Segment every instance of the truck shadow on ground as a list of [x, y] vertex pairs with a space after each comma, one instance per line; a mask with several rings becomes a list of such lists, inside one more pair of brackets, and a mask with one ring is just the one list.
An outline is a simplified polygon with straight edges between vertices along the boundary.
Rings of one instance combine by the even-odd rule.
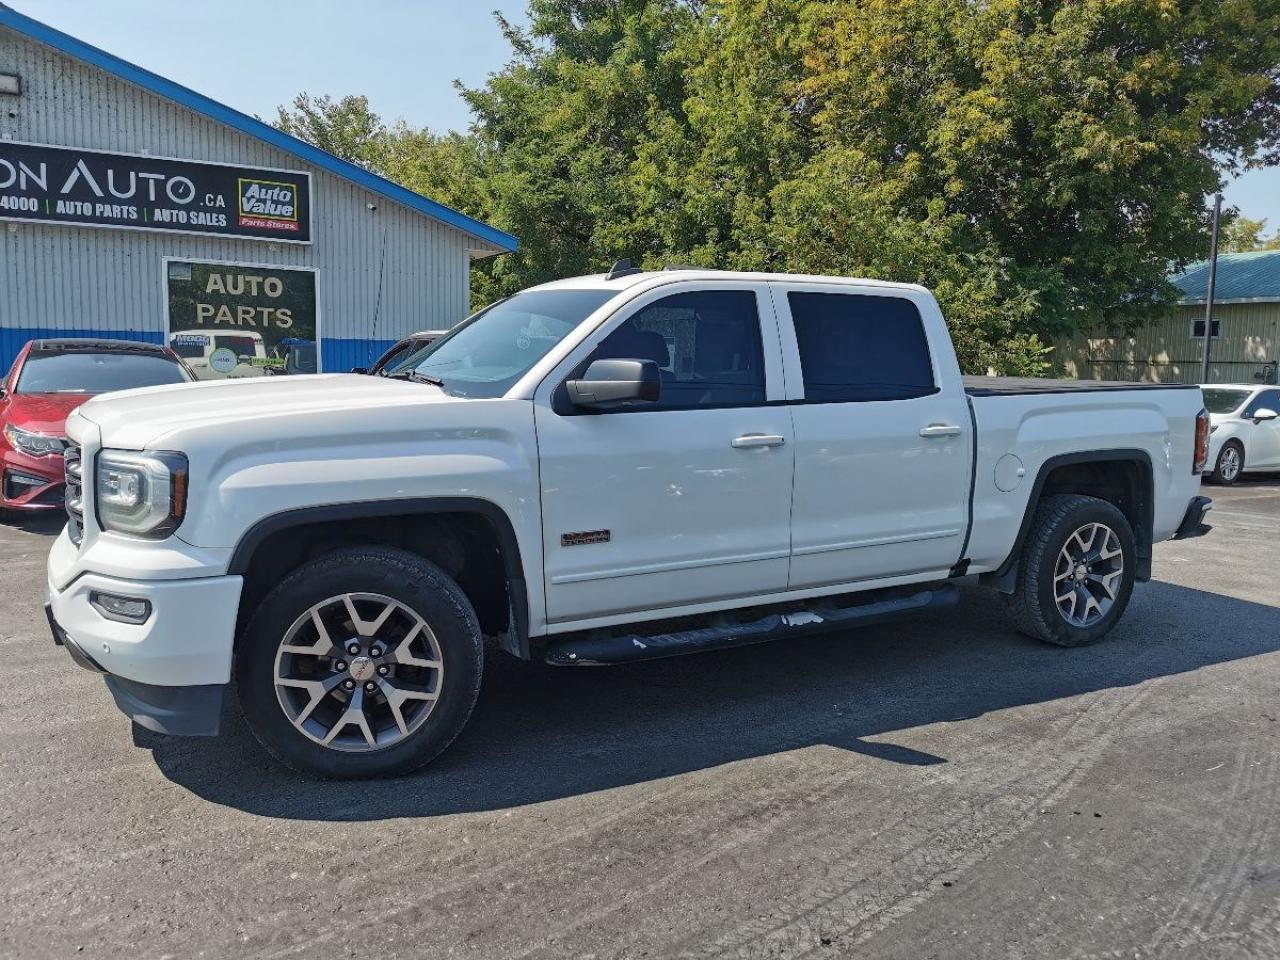
[[1159, 582], [1138, 587], [1126, 617], [1107, 640], [1093, 648], [1057, 649], [1023, 638], [1008, 627], [1000, 596], [984, 590], [966, 590], [959, 608], [889, 625], [623, 667], [564, 670], [523, 664], [501, 655], [490, 656], [482, 692], [473, 719], [455, 744], [427, 770], [406, 778], [371, 783], [319, 782], [292, 773], [265, 757], [234, 708], [228, 709], [221, 738], [193, 740], [159, 737], [135, 727], [135, 742], [150, 749], [163, 775], [209, 801], [270, 817], [341, 821], [440, 815], [507, 808], [662, 778], [758, 756], [825, 743], [890, 762], [926, 766], [947, 760], [892, 743], [894, 733], [929, 724], [963, 721], [990, 712], [1124, 686], [1280, 650], [1280, 612], [1274, 607]]

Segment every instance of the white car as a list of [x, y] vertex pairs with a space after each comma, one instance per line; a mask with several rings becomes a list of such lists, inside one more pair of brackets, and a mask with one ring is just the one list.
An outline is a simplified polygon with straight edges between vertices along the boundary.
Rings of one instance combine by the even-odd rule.
[[215, 381], [123, 393], [87, 402], [68, 421], [69, 522], [48, 557], [48, 613], [54, 636], [79, 664], [102, 674], [122, 711], [147, 728], [168, 734], [214, 734], [231, 681], [256, 737], [284, 763], [326, 777], [398, 774], [426, 764], [456, 737], [472, 711], [485, 667], [485, 636], [510, 655], [565, 666], [612, 664], [850, 627], [959, 603], [958, 580], [973, 576], [1006, 595], [1014, 623], [1029, 636], [1063, 647], [1096, 642], [1118, 622], [1136, 583], [1150, 579], [1153, 542], [1202, 533], [1208, 499], [1199, 494], [1210, 429], [1199, 387], [962, 377], [941, 310], [926, 288], [867, 280], [677, 269], [647, 273], [621, 263], [609, 273], [539, 285], [484, 309], [390, 377], [327, 375]]
[[1208, 463], [1212, 480], [1225, 485], [1235, 484], [1243, 471], [1280, 471], [1280, 387], [1268, 385], [1214, 384], [1201, 386], [1206, 407], [1210, 415], [1211, 431]]

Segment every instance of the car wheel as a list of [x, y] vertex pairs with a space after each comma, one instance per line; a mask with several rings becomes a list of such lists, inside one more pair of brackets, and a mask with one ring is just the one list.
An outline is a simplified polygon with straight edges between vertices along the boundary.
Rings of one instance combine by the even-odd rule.
[[1244, 460], [1244, 453], [1243, 448], [1238, 441], [1230, 440], [1225, 443], [1220, 451], [1214, 468], [1213, 477], [1217, 483], [1228, 486], [1237, 482], [1243, 472]]
[[1101, 499], [1075, 494], [1047, 496], [1038, 506], [1019, 564], [1015, 593], [1006, 599], [1013, 619], [1023, 634], [1059, 646], [1080, 646], [1096, 642], [1110, 631], [1127, 607], [1135, 580], [1136, 544], [1128, 518], [1114, 505]]
[[404, 774], [427, 764], [448, 746], [463, 728], [476, 702], [483, 670], [483, 641], [474, 610], [459, 586], [433, 563], [404, 550], [370, 547], [338, 550], [302, 565], [267, 595], [251, 619], [240, 642], [235, 669], [239, 699], [250, 728], [270, 753], [291, 767], [320, 777], [350, 779]]

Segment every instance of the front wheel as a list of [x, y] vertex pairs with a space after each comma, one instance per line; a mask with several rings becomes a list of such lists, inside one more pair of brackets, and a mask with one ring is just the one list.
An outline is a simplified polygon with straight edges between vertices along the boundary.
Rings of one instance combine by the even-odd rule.
[[1080, 646], [1096, 642], [1112, 629], [1127, 607], [1135, 580], [1136, 546], [1132, 529], [1125, 515], [1112, 503], [1092, 497], [1071, 494], [1048, 496], [1039, 504], [1020, 560], [1015, 593], [1006, 600], [1017, 627], [1029, 636], [1059, 646]]
[[427, 764], [453, 741], [468, 719], [477, 698], [483, 667], [483, 641], [474, 611], [462, 590], [435, 565], [408, 551], [371, 547], [339, 550], [305, 563], [270, 592], [251, 619], [237, 654], [236, 677], [241, 707], [255, 735], [274, 756], [293, 768], [322, 777], [347, 779], [403, 774]]

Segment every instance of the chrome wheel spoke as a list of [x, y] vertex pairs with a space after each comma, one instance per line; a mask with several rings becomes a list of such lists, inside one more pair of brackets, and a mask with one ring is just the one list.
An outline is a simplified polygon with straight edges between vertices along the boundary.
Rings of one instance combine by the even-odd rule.
[[408, 730], [403, 708], [406, 702], [411, 700], [426, 701], [434, 701], [438, 699], [438, 694], [433, 691], [422, 691], [398, 685], [389, 678], [383, 677], [378, 680], [378, 685], [402, 734], [407, 734]]
[[395, 648], [390, 658], [397, 664], [433, 669], [437, 669], [442, 665], [438, 659], [424, 658], [415, 655], [411, 650], [412, 643], [421, 635], [427, 642], [428, 650], [436, 646], [434, 636], [424, 622], [419, 621], [405, 636]]
[[277, 685], [287, 687], [305, 690], [309, 694], [310, 700], [298, 713], [295, 722], [299, 724], [304, 723], [311, 714], [326, 696], [339, 686], [344, 678], [344, 674], [335, 674], [323, 680], [315, 680], [292, 678], [277, 678]]
[[361, 617], [356, 608], [354, 601], [357, 597], [351, 594], [346, 594], [342, 598], [353, 627], [359, 636], [367, 638], [374, 637], [390, 615], [394, 612], [398, 604], [388, 598], [381, 598], [386, 601], [381, 611], [373, 620], [366, 620]]
[[332, 727], [321, 742], [327, 745], [331, 744], [340, 732], [352, 725], [357, 726], [364, 737], [366, 744], [371, 747], [376, 745], [376, 738], [370, 726], [364, 708], [364, 690], [358, 686], [353, 692], [346, 708], [334, 723]]
[[320, 617], [318, 609], [311, 609], [310, 614], [310, 620], [317, 632], [317, 638], [315, 642], [309, 645], [282, 645], [281, 650], [286, 653], [316, 656], [326, 656], [337, 649], [332, 640], [326, 626]]

